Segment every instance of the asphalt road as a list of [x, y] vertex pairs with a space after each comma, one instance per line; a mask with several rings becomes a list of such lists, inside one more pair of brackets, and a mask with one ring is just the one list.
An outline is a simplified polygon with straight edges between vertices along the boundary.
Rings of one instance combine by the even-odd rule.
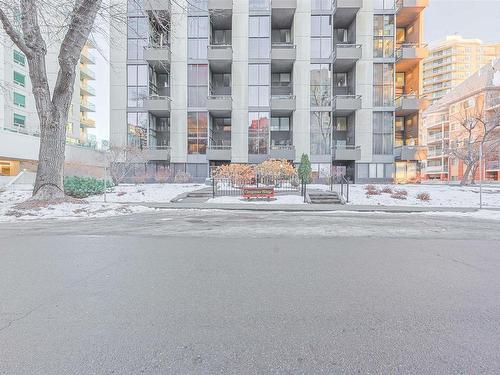
[[115, 218], [67, 221], [49, 221], [0, 225], [0, 374], [278, 374], [359, 373], [382, 374], [496, 374], [500, 373], [500, 222], [413, 214], [361, 214], [169, 211]]

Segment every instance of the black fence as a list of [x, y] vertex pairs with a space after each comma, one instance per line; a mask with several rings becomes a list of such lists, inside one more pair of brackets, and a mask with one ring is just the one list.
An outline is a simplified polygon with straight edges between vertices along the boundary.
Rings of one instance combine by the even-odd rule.
[[344, 176], [332, 176], [329, 178], [330, 190], [330, 191], [337, 192], [337, 194], [343, 198], [346, 202], [349, 202], [349, 193], [350, 181]]
[[216, 177], [212, 178], [212, 187], [213, 197], [224, 196], [241, 196], [243, 188], [252, 187], [274, 187], [276, 194], [283, 193], [298, 193], [303, 191], [303, 185], [299, 179], [295, 176], [283, 178], [275, 178], [256, 176], [250, 179], [226, 178], [222, 178]]

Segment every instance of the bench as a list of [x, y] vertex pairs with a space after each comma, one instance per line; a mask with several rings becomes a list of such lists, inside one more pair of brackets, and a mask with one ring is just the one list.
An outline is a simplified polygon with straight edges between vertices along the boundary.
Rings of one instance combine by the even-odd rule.
[[242, 192], [243, 198], [247, 199], [258, 198], [265, 198], [269, 199], [274, 198], [275, 194], [275, 190], [274, 187], [244, 187], [243, 189], [242, 187]]

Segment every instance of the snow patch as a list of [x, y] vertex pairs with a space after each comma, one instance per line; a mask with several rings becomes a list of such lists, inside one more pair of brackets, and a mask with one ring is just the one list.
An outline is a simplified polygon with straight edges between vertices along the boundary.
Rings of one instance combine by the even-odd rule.
[[300, 196], [296, 195], [278, 195], [274, 199], [270, 200], [264, 199], [245, 199], [239, 196], [216, 197], [208, 200], [207, 203], [222, 204], [237, 204], [241, 203], [260, 204], [304, 204], [304, 198]]

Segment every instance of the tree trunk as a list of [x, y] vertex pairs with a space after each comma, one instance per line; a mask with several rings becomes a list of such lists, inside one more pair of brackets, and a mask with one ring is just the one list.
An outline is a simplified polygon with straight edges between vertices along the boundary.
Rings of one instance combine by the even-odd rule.
[[[49, 123], [41, 123], [40, 130], [41, 130], [40, 139], [39, 159], [36, 179], [33, 192], [33, 198], [41, 200], [50, 200], [64, 197], [63, 176], [65, 153], [65, 146], [66, 130], [64, 124], [58, 122], [63, 120], [52, 119], [48, 119]], [[57, 116], [61, 119], [65, 116]]]
[[479, 166], [478, 162], [473, 168], [471, 172], [471, 184], [474, 185], [475, 185], [475, 178], [477, 171], [479, 167]]
[[468, 164], [466, 169], [463, 175], [460, 185], [467, 185], [468, 180], [469, 178], [470, 172], [472, 168], [472, 164]]

